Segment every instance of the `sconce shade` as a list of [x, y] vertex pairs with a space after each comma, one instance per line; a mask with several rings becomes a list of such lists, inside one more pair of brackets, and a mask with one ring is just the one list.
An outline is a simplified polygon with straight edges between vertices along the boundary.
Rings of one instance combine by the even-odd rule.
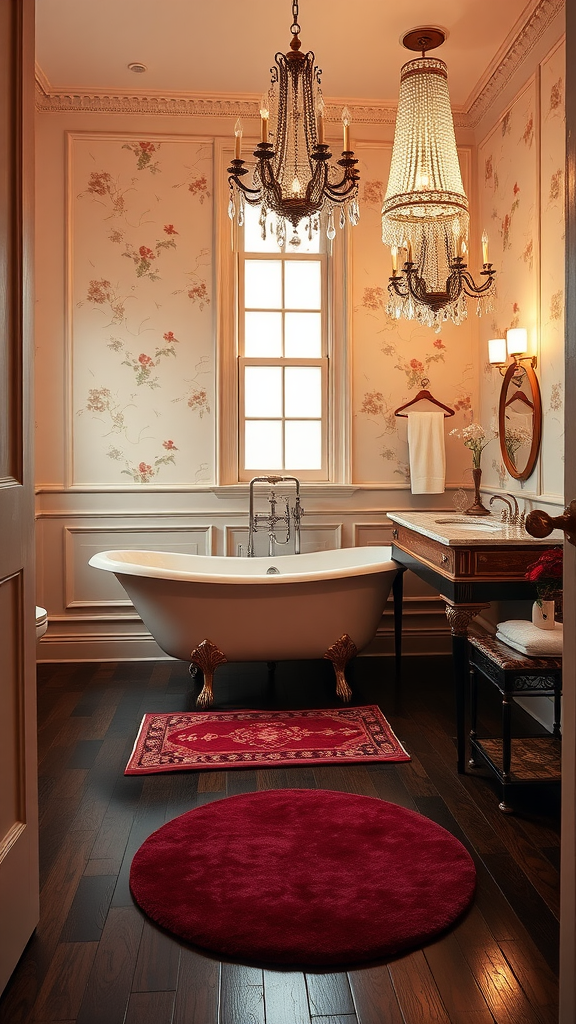
[[412, 247], [419, 270], [429, 291], [442, 293], [453, 261], [462, 254], [462, 243], [467, 243], [469, 223], [468, 201], [463, 187], [458, 158], [448, 89], [446, 64], [438, 58], [425, 56], [408, 62], [401, 69], [400, 90], [389, 181], [382, 209], [382, 239], [384, 244], [401, 248]]
[[526, 353], [528, 348], [527, 335], [527, 330], [524, 328], [515, 328], [507, 330], [506, 337], [508, 355], [510, 355]]
[[497, 338], [488, 340], [489, 358], [490, 365], [504, 365], [507, 361], [507, 348], [506, 339], [502, 338]]

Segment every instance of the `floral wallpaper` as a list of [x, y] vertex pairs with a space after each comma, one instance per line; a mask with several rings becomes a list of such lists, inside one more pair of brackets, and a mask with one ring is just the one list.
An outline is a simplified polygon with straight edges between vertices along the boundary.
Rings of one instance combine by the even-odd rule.
[[543, 400], [543, 436], [540, 465], [529, 481], [521, 484], [509, 477], [498, 454], [488, 463], [483, 482], [513, 490], [527, 489], [551, 496], [563, 494], [563, 465], [558, 453], [563, 448], [563, 375], [564, 343], [563, 335], [564, 221], [563, 199], [564, 149], [564, 105], [563, 94], [564, 54], [562, 45], [554, 50], [541, 65], [539, 105], [536, 78], [529, 81], [478, 148], [481, 221], [489, 236], [490, 257], [498, 273], [494, 313], [480, 324], [481, 360], [485, 366], [482, 381], [482, 413], [484, 420], [496, 423], [502, 377], [490, 367], [487, 357], [489, 337], [504, 337], [508, 327], [527, 327], [531, 352], [539, 352], [538, 376]]
[[[440, 401], [454, 409], [456, 414], [449, 422], [450, 427], [466, 425], [473, 418], [475, 394], [475, 375], [472, 343], [473, 327], [469, 321], [457, 328], [449, 322], [440, 332], [403, 320], [397, 321], [386, 314], [388, 279], [391, 273], [389, 249], [381, 244], [380, 211], [388, 177], [391, 148], [368, 144], [360, 149], [361, 184], [360, 188], [361, 216], [359, 224], [352, 233], [353, 257], [353, 463], [355, 483], [377, 482], [409, 488], [409, 461], [406, 419], [395, 417], [394, 410], [417, 395], [425, 378], [429, 381], [427, 388]], [[471, 461], [461, 442], [450, 435], [446, 427], [447, 485], [471, 487]]]
[[212, 245], [213, 218], [212, 145], [187, 139], [89, 135], [71, 135], [70, 211], [72, 387], [73, 418], [73, 483], [78, 484], [191, 484], [214, 480]]

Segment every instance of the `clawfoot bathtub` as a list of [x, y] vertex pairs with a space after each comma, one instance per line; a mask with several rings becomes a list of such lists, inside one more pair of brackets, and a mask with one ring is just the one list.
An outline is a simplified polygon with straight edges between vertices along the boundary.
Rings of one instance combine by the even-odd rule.
[[204, 708], [213, 702], [213, 676], [216, 666], [226, 661], [275, 661], [326, 657], [334, 663], [337, 694], [346, 702], [352, 695], [344, 675], [345, 663], [374, 637], [398, 567], [388, 547], [361, 547], [287, 556], [250, 558], [207, 556], [149, 551], [116, 550], [98, 553], [89, 560], [91, 566], [113, 572], [128, 594], [143, 621], [163, 651], [174, 658], [193, 662], [204, 670], [204, 684], [197, 705]]

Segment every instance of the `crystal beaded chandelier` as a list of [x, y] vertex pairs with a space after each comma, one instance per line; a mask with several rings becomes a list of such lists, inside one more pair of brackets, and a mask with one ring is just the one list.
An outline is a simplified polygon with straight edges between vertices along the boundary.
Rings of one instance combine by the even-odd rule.
[[359, 220], [357, 161], [350, 147], [349, 135], [350, 115], [346, 107], [343, 111], [343, 151], [337, 167], [329, 163], [333, 155], [324, 140], [325, 109], [320, 86], [320, 71], [314, 64], [314, 53], [300, 53], [298, 2], [292, 2], [292, 38], [289, 53], [276, 53], [270, 88], [260, 103], [261, 139], [253, 155], [256, 159], [250, 186], [242, 180], [249, 172], [241, 156], [242, 126], [239, 120], [235, 126], [235, 154], [228, 169], [230, 190], [229, 217], [243, 223], [245, 202], [261, 208], [260, 225], [265, 239], [269, 213], [276, 214], [275, 229], [278, 245], [283, 246], [286, 241], [286, 221], [294, 227], [293, 244], [298, 244], [297, 225], [304, 220], [309, 234], [320, 226], [320, 214], [330, 241], [335, 235], [334, 209], [339, 208], [339, 223], [342, 228], [347, 219], [354, 226]]
[[[488, 239], [483, 235], [483, 282], [477, 286], [467, 268], [469, 218], [468, 203], [461, 177], [448, 90], [446, 64], [440, 59], [427, 56], [427, 51], [440, 45], [446, 37], [439, 29], [418, 29], [406, 34], [402, 41], [408, 49], [421, 51], [422, 56], [407, 62], [401, 69], [400, 90], [389, 180], [382, 210], [382, 241], [391, 247], [392, 263], [387, 310], [392, 317], [418, 320], [421, 324], [438, 328], [446, 319], [458, 324], [467, 317], [467, 298], [476, 298], [478, 316], [492, 309], [491, 296], [495, 272], [488, 260]], [[406, 250], [406, 260], [398, 272], [398, 252]]]

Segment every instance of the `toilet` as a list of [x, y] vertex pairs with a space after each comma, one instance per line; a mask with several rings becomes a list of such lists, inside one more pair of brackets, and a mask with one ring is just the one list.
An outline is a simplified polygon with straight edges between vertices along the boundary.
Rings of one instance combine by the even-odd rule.
[[43, 636], [47, 629], [48, 625], [47, 611], [42, 607], [36, 605], [36, 637], [38, 641]]

